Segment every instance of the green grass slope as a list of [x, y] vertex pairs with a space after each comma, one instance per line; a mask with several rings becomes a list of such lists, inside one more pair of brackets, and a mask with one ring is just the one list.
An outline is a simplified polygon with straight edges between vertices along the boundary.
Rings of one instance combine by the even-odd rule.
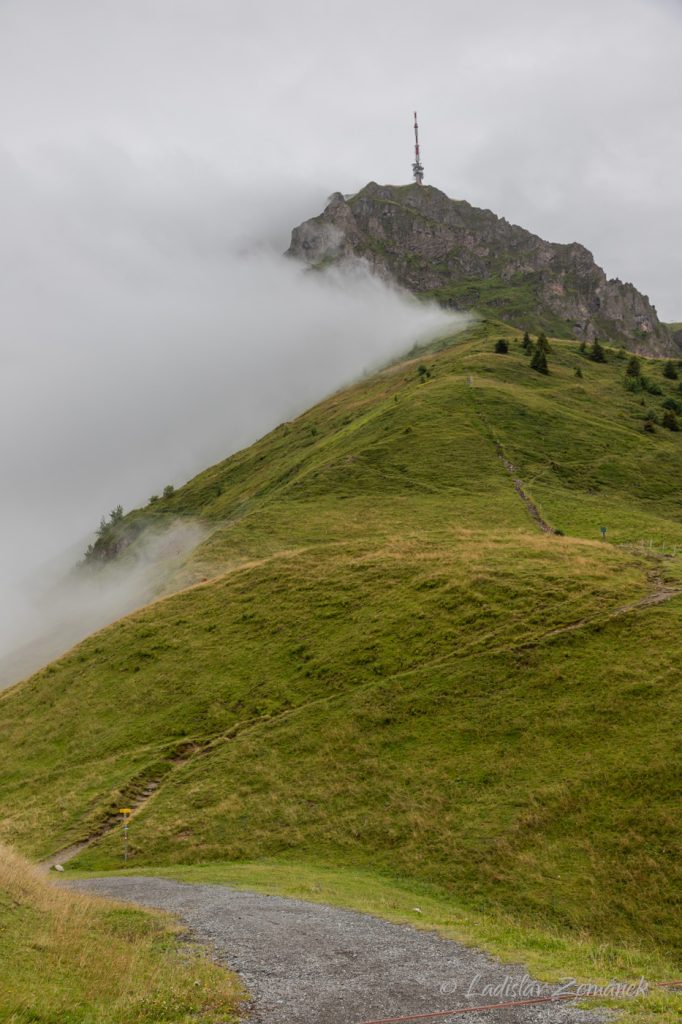
[[[188, 588], [94, 635], [65, 657], [0, 697], [2, 830], [36, 857], [105, 830], [119, 805], [141, 801], [131, 824], [135, 865], [274, 857], [371, 867], [435, 884], [478, 912], [496, 908], [525, 921], [671, 950], [679, 949], [675, 905], [680, 834], [673, 787], [679, 729], [679, 677], [682, 569], [682, 433], [643, 430], [644, 415], [680, 393], [654, 360], [645, 369], [662, 394], [634, 394], [623, 388], [624, 361], [611, 351], [606, 365], [589, 362], [574, 343], [553, 341], [547, 378], [531, 371], [517, 334], [498, 324], [481, 324], [463, 336], [360, 382], [123, 522], [139, 526], [190, 515], [211, 528], [184, 571]], [[109, 831], [81, 854], [76, 866], [103, 868], [120, 864], [120, 834]], [[541, 533], [519, 489], [554, 531]], [[498, 335], [510, 339], [509, 355], [492, 352]]]

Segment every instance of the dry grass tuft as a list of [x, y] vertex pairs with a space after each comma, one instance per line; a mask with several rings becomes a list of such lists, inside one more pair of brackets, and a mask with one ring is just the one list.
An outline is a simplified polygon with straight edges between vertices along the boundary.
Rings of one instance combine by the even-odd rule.
[[0, 845], [0, 958], [3, 963], [3, 985], [0, 994], [0, 1019], [18, 1023], [60, 1019], [71, 1024], [157, 1024], [214, 1023], [234, 1020], [242, 993], [237, 978], [209, 962], [197, 948], [181, 941], [181, 932], [167, 916], [107, 902], [58, 888], [47, 877], [5, 845]]

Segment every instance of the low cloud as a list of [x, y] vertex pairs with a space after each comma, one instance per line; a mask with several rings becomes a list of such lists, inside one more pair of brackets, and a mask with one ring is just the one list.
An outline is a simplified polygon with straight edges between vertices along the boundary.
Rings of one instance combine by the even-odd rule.
[[67, 650], [88, 635], [165, 593], [176, 574], [181, 574], [184, 559], [207, 535], [207, 528], [193, 521], [177, 521], [160, 529], [147, 531], [122, 560], [92, 567], [74, 566], [71, 552], [67, 552], [50, 564], [14, 585], [11, 595], [11, 612], [4, 622], [0, 650], [0, 689], [30, 674]]
[[[406, 351], [413, 344], [458, 328], [462, 319], [398, 293], [360, 269], [319, 275], [279, 255], [287, 240], [279, 225], [296, 223], [302, 202], [283, 193], [238, 194], [207, 169], [180, 160], [145, 166], [106, 146], [86, 154], [42, 153], [41, 162], [20, 166], [11, 158], [0, 159], [0, 214], [6, 229], [0, 242], [0, 460], [3, 505], [0, 655], [47, 632], [59, 634], [58, 623], [48, 614], [51, 588], [37, 601], [33, 583], [26, 593], [25, 577], [58, 579], [52, 561], [65, 551], [74, 562], [101, 516], [120, 503], [127, 509], [142, 504], [169, 483], [177, 485], [342, 386]], [[116, 582], [109, 597], [97, 598], [96, 626], [145, 599], [145, 580], [137, 580], [129, 593]], [[64, 647], [92, 628], [70, 629], [60, 612]], [[70, 592], [68, 619], [82, 619], [77, 598]], [[310, 213], [320, 207], [320, 196], [310, 195]], [[84, 609], [93, 596], [84, 592]]]

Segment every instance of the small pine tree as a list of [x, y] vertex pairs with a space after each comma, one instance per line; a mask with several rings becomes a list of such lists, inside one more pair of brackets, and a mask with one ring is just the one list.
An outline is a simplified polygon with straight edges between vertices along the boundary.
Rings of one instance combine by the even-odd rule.
[[546, 354], [551, 351], [549, 343], [545, 332], [541, 332], [538, 336], [537, 343], [536, 342], [537, 348]]
[[662, 425], [668, 429], [676, 432], [680, 430], [679, 422], [677, 416], [674, 411], [668, 409], [663, 413]]
[[498, 339], [495, 344], [495, 352], [499, 354], [508, 354], [508, 342], [504, 339]]
[[583, 375], [581, 367], [577, 367], [575, 371], [575, 376], [578, 378], [582, 379]]
[[122, 520], [124, 515], [124, 511], [122, 505], [118, 504], [115, 509], [111, 511], [110, 516], [110, 524], [114, 525]]
[[641, 374], [641, 363], [639, 359], [636, 355], [632, 355], [629, 360], [625, 371], [626, 377], [633, 378], [639, 378]]
[[546, 355], [544, 351], [540, 348], [536, 348], [535, 352], [534, 352], [530, 363], [530, 367], [537, 372], [545, 375], [549, 373]]
[[590, 359], [595, 362], [604, 363], [606, 362], [606, 354], [597, 337], [595, 338], [592, 345], [589, 355]]
[[534, 346], [529, 333], [526, 329], [523, 336], [522, 346], [525, 352], [530, 352]]
[[581, 354], [585, 354], [587, 349], [586, 340], [582, 340], [579, 346], [579, 350]]
[[668, 379], [673, 380], [678, 380], [678, 372], [672, 360], [669, 360], [665, 365], [663, 369], [663, 376]]

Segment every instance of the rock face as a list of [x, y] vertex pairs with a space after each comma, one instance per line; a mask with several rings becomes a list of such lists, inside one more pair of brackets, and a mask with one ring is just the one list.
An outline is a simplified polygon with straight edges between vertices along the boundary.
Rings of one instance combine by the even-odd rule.
[[682, 343], [659, 319], [654, 307], [633, 285], [608, 279], [587, 249], [577, 243], [563, 245], [546, 242], [537, 236], [465, 201], [452, 199], [431, 186], [381, 186], [372, 182], [351, 198], [335, 193], [323, 213], [294, 229], [288, 254], [318, 268], [363, 258], [380, 277], [394, 281], [417, 295], [433, 298], [448, 307], [460, 310], [474, 309], [485, 315], [504, 320], [521, 329], [544, 330], [558, 337], [600, 338], [648, 355], [679, 355]]

